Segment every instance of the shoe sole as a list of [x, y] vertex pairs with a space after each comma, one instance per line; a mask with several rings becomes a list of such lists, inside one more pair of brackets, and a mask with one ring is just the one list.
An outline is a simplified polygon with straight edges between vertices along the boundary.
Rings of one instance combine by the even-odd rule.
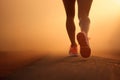
[[71, 57], [78, 57], [78, 54], [69, 53]]
[[82, 57], [86, 58], [90, 57], [91, 53], [91, 50], [86, 41], [86, 38], [84, 34], [82, 33], [78, 33], [77, 38], [78, 42], [80, 46], [80, 53]]

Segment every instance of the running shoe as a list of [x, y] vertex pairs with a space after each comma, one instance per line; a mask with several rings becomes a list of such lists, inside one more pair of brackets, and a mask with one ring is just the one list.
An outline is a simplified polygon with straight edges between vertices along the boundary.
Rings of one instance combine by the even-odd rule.
[[78, 53], [77, 46], [71, 46], [69, 51], [69, 55], [73, 57], [77, 57], [78, 55]]
[[81, 32], [77, 34], [77, 39], [80, 46], [80, 53], [82, 57], [86, 58], [90, 57], [91, 53], [91, 49], [89, 45], [89, 41], [87, 36], [85, 32]]

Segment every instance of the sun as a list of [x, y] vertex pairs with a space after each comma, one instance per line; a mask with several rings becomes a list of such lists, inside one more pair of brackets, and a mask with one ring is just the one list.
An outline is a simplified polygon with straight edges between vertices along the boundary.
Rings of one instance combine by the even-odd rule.
[[120, 5], [120, 0], [113, 0], [115, 3]]
[[119, 3], [120, 3], [120, 0], [115, 0]]

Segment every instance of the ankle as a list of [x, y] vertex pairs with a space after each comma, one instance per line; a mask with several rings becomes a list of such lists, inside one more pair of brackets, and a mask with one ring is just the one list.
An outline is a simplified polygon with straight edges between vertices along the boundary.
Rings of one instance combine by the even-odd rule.
[[88, 36], [88, 33], [84, 31], [80, 31], [83, 33], [87, 36]]

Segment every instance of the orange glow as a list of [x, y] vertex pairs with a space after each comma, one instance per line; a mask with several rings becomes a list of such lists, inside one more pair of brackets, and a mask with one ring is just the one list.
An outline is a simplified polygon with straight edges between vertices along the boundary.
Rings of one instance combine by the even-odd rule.
[[[2, 0], [1, 2], [0, 0], [1, 10], [2, 11], [0, 14], [1, 19], [0, 32], [0, 50], [27, 50], [35, 50], [45, 52], [67, 52], [68, 49], [70, 44], [67, 34], [65, 26], [65, 21], [66, 17], [64, 9], [62, 2], [62, 0]], [[117, 44], [115, 48], [110, 45], [114, 45], [114, 41], [113, 37], [116, 38], [116, 33], [119, 34], [118, 30], [120, 26], [119, 22], [120, 20], [120, 0], [93, 0], [93, 3], [91, 9], [90, 15], [91, 21], [91, 25], [89, 33], [89, 35], [91, 39], [90, 41], [93, 51], [102, 50], [109, 50], [114, 49], [114, 48], [119, 50], [120, 49]], [[75, 21], [77, 30], [76, 33], [80, 31], [78, 23], [77, 12], [76, 10], [76, 14]], [[76, 9], [77, 11], [77, 7], [76, 5]], [[118, 39], [118, 43], [120, 43], [119, 41]], [[96, 54], [98, 53], [93, 53]]]
[[115, 0], [117, 4], [120, 4], [120, 0]]

